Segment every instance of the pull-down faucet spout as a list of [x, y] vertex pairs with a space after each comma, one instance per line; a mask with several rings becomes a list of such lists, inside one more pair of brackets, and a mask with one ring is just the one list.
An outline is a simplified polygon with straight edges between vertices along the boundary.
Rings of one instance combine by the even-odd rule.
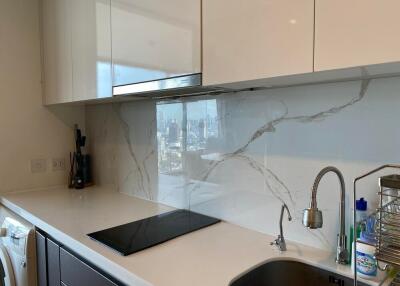
[[322, 212], [317, 208], [317, 201], [316, 199], [318, 186], [323, 176], [327, 173], [331, 172], [335, 173], [338, 177], [340, 182], [340, 208], [339, 213], [340, 227], [338, 237], [336, 258], [336, 262], [340, 264], [347, 264], [348, 260], [348, 252], [346, 248], [345, 221], [345, 185], [343, 176], [339, 169], [335, 167], [330, 166], [321, 170], [318, 174], [314, 182], [312, 189], [310, 208], [304, 210], [303, 219], [303, 225], [311, 229], [321, 228], [323, 224]]

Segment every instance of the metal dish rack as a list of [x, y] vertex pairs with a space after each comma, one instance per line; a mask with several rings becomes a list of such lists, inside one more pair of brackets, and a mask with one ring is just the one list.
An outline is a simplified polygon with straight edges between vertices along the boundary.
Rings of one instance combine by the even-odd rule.
[[393, 175], [380, 178], [380, 187], [381, 189], [379, 193], [380, 197], [380, 204], [377, 213], [378, 214], [376, 256], [377, 260], [400, 267], [400, 197], [398, 191], [400, 188], [400, 175]]
[[[392, 175], [381, 177], [379, 180], [380, 191], [378, 192], [379, 196], [379, 206], [375, 214], [377, 222], [375, 232], [376, 230], [376, 252], [375, 256], [378, 262], [382, 262], [386, 264], [385, 269], [389, 266], [400, 267], [400, 175]], [[356, 209], [357, 188], [357, 182], [384, 169], [396, 169], [400, 170], [400, 165], [388, 164], [375, 169], [355, 179], [353, 189], [354, 193], [353, 204], [354, 210]], [[357, 242], [357, 235], [356, 231], [357, 227], [356, 216], [354, 211], [353, 221], [354, 228], [353, 241]], [[356, 266], [356, 250], [357, 246], [356, 242], [353, 251], [353, 262]], [[354, 285], [357, 286], [357, 267], [354, 267]], [[400, 279], [396, 278], [391, 285], [400, 285]], [[381, 269], [378, 263], [378, 267]]]

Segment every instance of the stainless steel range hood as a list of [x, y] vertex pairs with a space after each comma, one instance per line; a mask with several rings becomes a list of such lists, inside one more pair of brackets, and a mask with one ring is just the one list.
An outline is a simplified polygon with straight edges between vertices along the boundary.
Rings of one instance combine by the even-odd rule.
[[128, 96], [132, 98], [171, 98], [189, 96], [196, 96], [222, 92], [226, 90], [218, 87], [204, 87], [201, 85], [202, 81], [202, 77], [201, 73], [194, 73], [196, 74], [191, 74], [155, 80], [130, 84], [117, 86], [113, 86], [113, 96], [117, 97]]

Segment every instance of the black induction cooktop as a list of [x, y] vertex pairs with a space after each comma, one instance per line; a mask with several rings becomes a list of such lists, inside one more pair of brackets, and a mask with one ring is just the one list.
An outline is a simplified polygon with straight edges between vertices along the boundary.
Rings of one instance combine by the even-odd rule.
[[167, 241], [177, 237], [194, 231], [214, 224], [220, 222], [220, 220], [212, 217], [207, 216], [186, 210], [176, 210], [170, 212], [154, 216], [144, 219], [92, 233], [88, 234], [89, 237], [113, 249], [119, 253], [125, 256], [145, 249]]

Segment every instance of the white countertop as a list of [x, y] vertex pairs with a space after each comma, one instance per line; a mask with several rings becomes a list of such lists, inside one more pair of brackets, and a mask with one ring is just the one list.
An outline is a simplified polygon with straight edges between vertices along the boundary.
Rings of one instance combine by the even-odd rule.
[[70, 190], [66, 188], [54, 188], [6, 194], [1, 197], [2, 204], [47, 233], [66, 246], [82, 256], [95, 265], [127, 285], [181, 286], [195, 285], [220, 286], [227, 285], [236, 277], [250, 268], [269, 260], [287, 259], [301, 261], [351, 278], [352, 272], [349, 266], [337, 265], [331, 253], [296, 243], [287, 242], [288, 251], [281, 253], [268, 243], [276, 238], [224, 222], [199, 230], [137, 253], [123, 257], [88, 237], [88, 233], [130, 222], [168, 211], [172, 208], [119, 193], [111, 188], [101, 187], [92, 187], [82, 190]]

